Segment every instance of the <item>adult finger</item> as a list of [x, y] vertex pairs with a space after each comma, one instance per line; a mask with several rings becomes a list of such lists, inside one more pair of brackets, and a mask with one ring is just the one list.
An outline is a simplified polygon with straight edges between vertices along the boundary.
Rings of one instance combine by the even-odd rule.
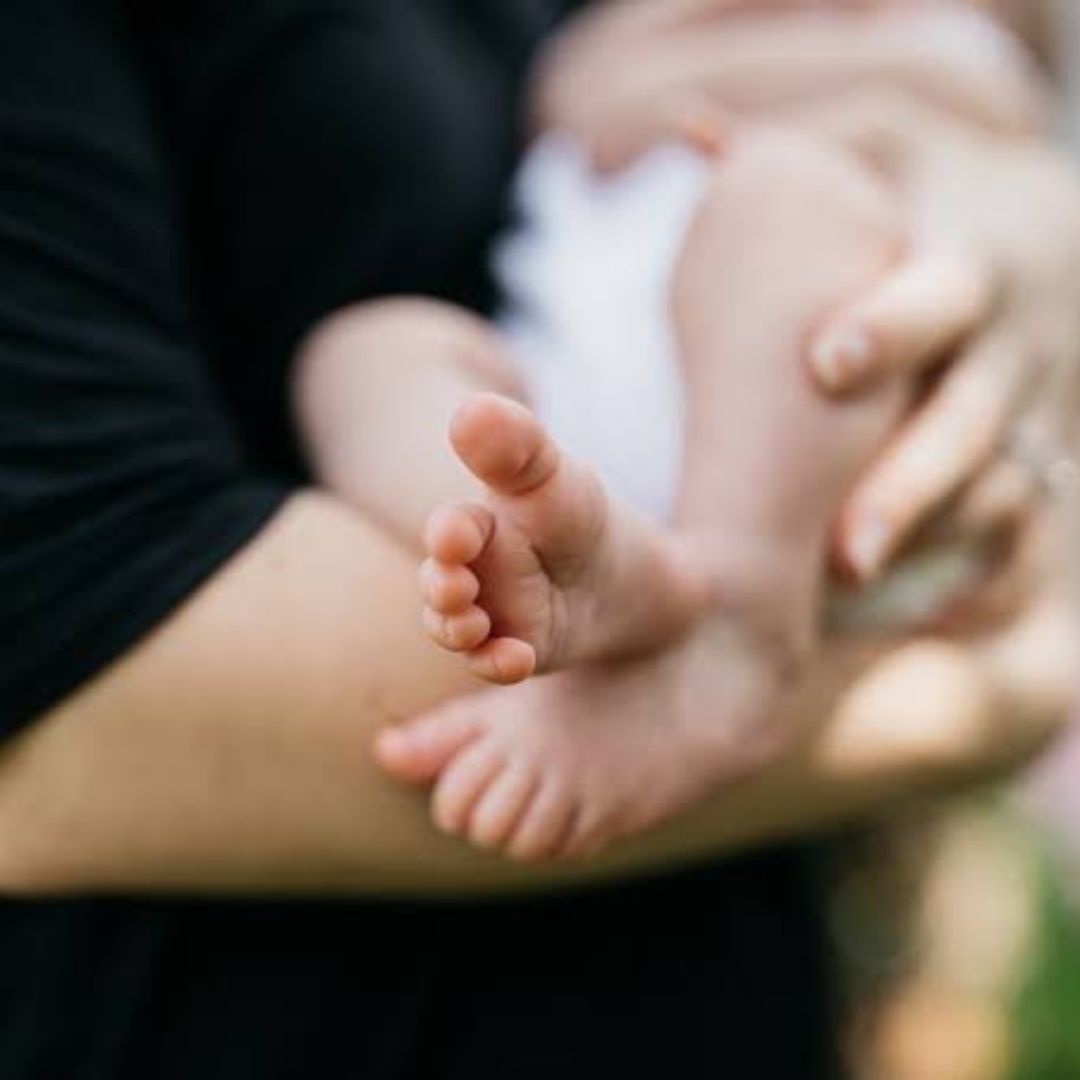
[[731, 116], [708, 96], [690, 89], [678, 89], [643, 100], [608, 117], [597, 117], [594, 128], [585, 136], [592, 168], [600, 175], [616, 174], [662, 142], [683, 142], [707, 157], [716, 157], [721, 153], [733, 125]]
[[874, 578], [913, 531], [978, 474], [1001, 446], [1007, 425], [1019, 407], [1024, 392], [1025, 354], [1009, 337], [989, 335], [979, 340], [949, 371], [846, 501], [839, 517], [837, 539], [842, 565], [863, 582]]
[[897, 373], [914, 373], [930, 367], [987, 321], [995, 300], [990, 271], [972, 259], [943, 251], [927, 251], [911, 258], [875, 290], [829, 322], [811, 343], [809, 357], [812, 370], [821, 387], [830, 393], [845, 393], [860, 389], [882, 377]]

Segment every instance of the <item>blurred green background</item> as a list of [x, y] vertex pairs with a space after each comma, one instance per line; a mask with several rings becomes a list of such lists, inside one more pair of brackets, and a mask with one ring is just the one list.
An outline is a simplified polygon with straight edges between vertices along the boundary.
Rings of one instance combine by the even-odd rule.
[[1080, 1080], [1080, 813], [1080, 741], [1075, 740], [1052, 760], [1051, 776], [935, 806], [920, 807], [845, 841], [838, 851], [833, 902], [833, 932], [848, 975], [847, 1041], [855, 1074], [862, 1080]]

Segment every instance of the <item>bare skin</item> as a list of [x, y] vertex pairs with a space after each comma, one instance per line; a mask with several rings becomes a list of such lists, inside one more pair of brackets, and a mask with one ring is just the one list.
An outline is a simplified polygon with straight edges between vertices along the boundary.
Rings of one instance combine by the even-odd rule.
[[[1062, 603], [1053, 600], [1036, 606], [1012, 627], [965, 649], [938, 642], [913, 642], [904, 647], [834, 649], [816, 665], [776, 721], [792, 734], [789, 743], [776, 755], [763, 734], [724, 730], [714, 704], [725, 692], [716, 675], [716, 645], [706, 628], [663, 653], [629, 664], [552, 676], [449, 703], [428, 716], [384, 732], [377, 745], [379, 761], [392, 776], [426, 789], [433, 784], [436, 824], [480, 848], [498, 848], [520, 862], [544, 862], [543, 870], [603, 867], [651, 844], [670, 850], [670, 831], [692, 836], [711, 815], [737, 829], [743, 805], [754, 805], [757, 824], [784, 822], [803, 785], [803, 769], [829, 779], [808, 816], [821, 823], [831, 816], [838, 796], [883, 800], [896, 789], [898, 763], [910, 762], [920, 780], [905, 794], [920, 793], [960, 775], [1005, 769], [1023, 755], [1040, 717], [1049, 736], [1075, 697], [1074, 675], [1077, 653], [1075, 620]], [[553, 770], [520, 820], [506, 813], [506, 805], [524, 789], [520, 776], [499, 766], [523, 744], [553, 749], [545, 735], [554, 719], [566, 716], [567, 729], [585, 738], [633, 738], [637, 732], [651, 732], [655, 750], [660, 739], [687, 729], [724, 748], [729, 780], [744, 775], [742, 782], [716, 788], [699, 804], [654, 833], [641, 834], [661, 822], [671, 808], [664, 801], [676, 785], [688, 795], [684, 779], [667, 776], [639, 757], [615, 758], [604, 802], [593, 800], [564, 816], [551, 811], [566, 803], [556, 785], [561, 775]], [[846, 666], [852, 689], [838, 703], [830, 684]], [[820, 706], [828, 709], [830, 721], [823, 729], [813, 717]], [[499, 772], [504, 782], [485, 786], [482, 777]], [[614, 836], [627, 838], [596, 860]], [[446, 766], [458, 760], [469, 764], [457, 774]], [[558, 854], [573, 861], [549, 864]], [[579, 760], [573, 745], [561, 748]]]
[[[880, 811], [906, 795], [962, 783], [1024, 759], [1060, 730], [1069, 714], [1076, 668], [1075, 640], [1067, 612], [1031, 613], [987, 650], [963, 650], [932, 642], [911, 645], [884, 661], [887, 644], [860, 659], [832, 649], [794, 704], [798, 742], [745, 783], [726, 789], [656, 834], [628, 842], [596, 862], [522, 867], [438, 835], [430, 824], [426, 801], [389, 778], [369, 757], [376, 733], [433, 707], [484, 711], [493, 723], [542, 681], [476, 698], [450, 699], [477, 689], [460, 666], [424, 641], [409, 602], [416, 592], [410, 555], [337, 500], [310, 492], [295, 498], [253, 543], [145, 641], [6, 745], [0, 760], [0, 892], [14, 894], [161, 891], [262, 894], [351, 895], [542, 892], [570, 883], [658, 871]], [[680, 685], [679, 701], [707, 700], [708, 688]]]
[[472, 673], [494, 683], [513, 684], [535, 673], [658, 647], [688, 629], [707, 607], [706, 575], [696, 572], [677, 538], [633, 509], [608, 498], [598, 477], [586, 466], [562, 454], [528, 410], [508, 399], [486, 394], [458, 409], [451, 426], [451, 441], [462, 462], [487, 489], [486, 501], [445, 506], [430, 517], [424, 537], [429, 556], [421, 571], [426, 626], [437, 644], [466, 656]]
[[675, 272], [673, 314], [687, 389], [686, 448], [677, 523], [714, 567], [723, 616], [746, 654], [771, 655], [765, 665], [767, 679], [778, 679], [813, 646], [824, 582], [823, 565], [828, 532], [840, 502], [895, 425], [911, 391], [902, 380], [884, 380], [873, 390], [845, 401], [825, 399], [806, 376], [800, 362], [807, 343], [826, 316], [869, 290], [891, 270], [902, 253], [900, 211], [870, 175], [824, 144], [786, 132], [766, 130], [742, 138], [721, 165], [691, 229]]
[[[425, 537], [429, 557], [422, 571], [426, 626], [438, 644], [465, 655], [472, 673], [498, 683], [660, 647], [686, 632], [708, 612], [717, 704], [665, 725], [651, 707], [640, 724], [618, 710], [602, 722], [565, 709], [532, 732], [516, 724], [480, 734], [444, 767], [434, 805], [441, 828], [530, 854], [556, 831], [573, 854], [662, 822], [756, 760], [778, 734], [768, 723], [814, 645], [829, 522], [844, 493], [896, 420], [905, 392], [892, 382], [854, 402], [833, 404], [815, 391], [799, 364], [802, 345], [818, 321], [889, 271], [900, 246], [895, 208], [866, 172], [823, 146], [783, 132], [762, 131], [743, 136], [718, 169], [685, 251], [675, 287], [675, 317], [681, 340], [690, 407], [679, 531], [669, 534], [611, 499], [588, 468], [562, 454], [527, 410], [504, 397], [482, 396], [457, 409], [451, 428], [452, 448], [483, 490], [482, 499], [445, 505], [428, 520]], [[588, 702], [590, 680], [606, 686], [607, 676], [582, 672], [580, 696]], [[587, 839], [574, 836], [571, 821], [579, 821]]]
[[[616, 658], [635, 647], [658, 646], [704, 612], [733, 614], [739, 626], [776, 648], [776, 670], [809, 647], [818, 602], [825, 532], [842, 496], [897, 416], [905, 394], [898, 382], [842, 406], [822, 400], [797, 367], [803, 343], [823, 316], [887, 272], [900, 246], [894, 207], [862, 169], [807, 139], [772, 131], [748, 135], [717, 168], [715, 180], [688, 238], [675, 283], [674, 307], [687, 387], [688, 423], [678, 542], [607, 497], [591, 470], [561, 453], [524, 408], [494, 397], [480, 397], [456, 411], [449, 436], [458, 458], [487, 490], [486, 502], [443, 506], [428, 521], [423, 582], [429, 628], [438, 644], [468, 656], [475, 674], [502, 683], [592, 660]], [[793, 265], [813, 252], [815, 265], [800, 275]], [[770, 313], [767, 319], [742, 316], [746, 310]]]
[[[729, 705], [741, 689], [723, 636], [705, 624], [678, 646], [634, 663], [580, 667], [555, 680], [546, 676], [515, 689], [515, 707], [499, 709], [496, 700], [446, 712], [400, 737], [388, 732], [379, 745], [380, 762], [393, 774], [414, 784], [433, 784], [432, 813], [438, 828], [524, 861], [593, 857], [618, 840], [647, 832], [703, 799], [720, 785], [744, 775], [769, 759], [776, 745], [776, 726], [749, 724]], [[684, 697], [682, 687], [694, 687], [693, 696]]]
[[[1027, 619], [990, 649], [957, 650], [936, 642], [913, 645], [878, 665], [854, 685], [831, 664], [832, 691], [808, 692], [799, 702], [803, 736], [793, 750], [744, 784], [723, 791], [688, 817], [591, 865], [521, 869], [433, 836], [419, 800], [399, 790], [367, 762], [366, 747], [379, 727], [470, 687], [466, 674], [423, 645], [409, 615], [409, 557], [336, 500], [305, 493], [241, 556], [152, 635], [28, 730], [0, 757], [0, 887], [6, 892], [160, 889], [369, 894], [533, 889], [742, 850], [783, 836], [879, 812], [901, 796], [965, 782], [1025, 759], [1066, 721], [1076, 666], [1072, 625], [1066, 610]], [[447, 469], [439, 490], [471, 495], [475, 486], [442, 447], [441, 428], [432, 425], [432, 460]], [[392, 525], [415, 545], [424, 510], [407, 509]], [[384, 379], [377, 355], [366, 371], [352, 364], [352, 380]], [[388, 485], [401, 480], [400, 462], [374, 461]], [[496, 723], [495, 694], [476, 702]], [[460, 386], [433, 413], [446, 420]], [[533, 683], [497, 700], [507, 710]], [[406, 405], [396, 416], [413, 415], [416, 383]]]
[[[475, 587], [472, 583], [468, 583], [466, 589], [465, 587], [465, 592], [467, 592]], [[754, 693], [759, 693], [760, 691], [755, 689]], [[499, 493], [500, 492], [496, 492], [496, 496], [498, 497]], [[476, 582], [476, 584], [480, 584], [480, 582]], [[766, 688], [766, 692], [768, 692], [768, 688]], [[489, 588], [489, 592], [490, 594], [490, 590]], [[465, 579], [460, 579], [463, 580]]]
[[[1044, 129], [1049, 107], [1046, 90], [1027, 52], [1012, 35], [965, 3], [910, 3], [906, 0], [849, 0], [824, 3], [793, 0], [630, 0], [617, 4], [587, 6], [544, 56], [532, 103], [538, 129], [571, 131], [588, 148], [597, 169], [616, 171], [679, 128], [687, 116], [772, 115], [796, 105], [805, 106], [851, 90], [906, 92], [987, 129], [1013, 134]], [[1052, 37], [1049, 20], [1032, 16], [1045, 5], [1025, 0], [983, 6], [1023, 32], [1040, 48]], [[1023, 26], [1013, 17], [1023, 11]]]
[[[1046, 343], [1047, 327], [1068, 327], [1078, 303], [1067, 293], [1078, 274], [1060, 272], [1075, 250], [1074, 212], [1062, 201], [1063, 186], [1046, 166], [1054, 151], [1045, 139], [1051, 113], [1051, 87], [1043, 77], [1062, 73], [1053, 55], [1068, 40], [1065, 0], [972, 0], [972, 2], [912, 2], [912, 0], [631, 0], [586, 11], [550, 51], [536, 88], [536, 111], [542, 125], [571, 131], [589, 146], [598, 165], [616, 169], [684, 123], [687, 113], [707, 116], [745, 110], [750, 116], [781, 116], [822, 131], [819, 115], [831, 116], [828, 135], [855, 148], [885, 170], [906, 193], [913, 218], [924, 214], [927, 203], [941, 204], [947, 212], [915, 239], [904, 265], [853, 309], [824, 327], [808, 351], [823, 390], [870, 386], [885, 371], [926, 372], [951, 359], [949, 375], [894, 436], [889, 452], [862, 480], [837, 527], [836, 557], [847, 573], [863, 582], [876, 577], [902, 542], [932, 515], [967, 517], [967, 494], [1001, 486], [1000, 469], [985, 447], [996, 445], [1034, 397], [1052, 406], [1064, 396], [1052, 381], [1010, 377], [1008, 357], [1022, 357], [1025, 366], [1054, 367], [1067, 379], [1078, 370], [1072, 336]], [[975, 406], [986, 420], [975, 425], [956, 419], [972, 391], [982, 396]], [[862, 343], [838, 358], [836, 340]], [[1075, 202], [1075, 180], [1066, 178], [1065, 203]], [[993, 209], [986, 221], [972, 221], [972, 210]], [[920, 176], [920, 191], [905, 184], [911, 173]], [[1028, 45], [1043, 61], [1044, 72], [1033, 65]], [[811, 8], [810, 23], [797, 10]]]

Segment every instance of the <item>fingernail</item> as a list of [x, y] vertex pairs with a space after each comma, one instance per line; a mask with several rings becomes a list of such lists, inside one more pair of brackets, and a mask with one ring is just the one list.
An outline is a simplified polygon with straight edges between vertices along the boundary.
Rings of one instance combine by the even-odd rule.
[[862, 581], [870, 581], [879, 573], [883, 566], [891, 543], [892, 535], [887, 521], [880, 515], [873, 513], [867, 513], [855, 524], [848, 548], [849, 557], [853, 568]]
[[813, 349], [811, 361], [820, 380], [830, 389], [837, 390], [846, 388], [858, 379], [870, 366], [874, 356], [873, 345], [869, 334], [864, 330], [852, 326], [826, 333]]
[[410, 748], [410, 738], [406, 733], [394, 728], [380, 732], [375, 738], [375, 749], [377, 756], [384, 756], [395, 757]]

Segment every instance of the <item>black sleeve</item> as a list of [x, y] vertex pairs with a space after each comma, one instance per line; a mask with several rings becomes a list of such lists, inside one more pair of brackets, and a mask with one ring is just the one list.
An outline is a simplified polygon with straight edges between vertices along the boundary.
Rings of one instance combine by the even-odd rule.
[[298, 341], [315, 321], [349, 302], [393, 294], [427, 294], [481, 309], [489, 299], [486, 249], [498, 225], [516, 148], [520, 89], [528, 56], [549, 20], [524, 14], [551, 1], [487, 0], [465, 4], [340, 0], [166, 0], [167, 19], [144, 5], [145, 38], [157, 54], [156, 81], [185, 163], [196, 277], [216, 362], [249, 444], [278, 469], [293, 466], [281, 453], [288, 440], [287, 371]]
[[285, 492], [251, 477], [214, 393], [192, 331], [167, 161], [160, 148], [142, 77], [114, 4], [106, 0], [4, 0], [0, 5], [0, 643], [0, 730], [9, 731], [63, 697], [145, 635], [258, 529], [279, 504]]

